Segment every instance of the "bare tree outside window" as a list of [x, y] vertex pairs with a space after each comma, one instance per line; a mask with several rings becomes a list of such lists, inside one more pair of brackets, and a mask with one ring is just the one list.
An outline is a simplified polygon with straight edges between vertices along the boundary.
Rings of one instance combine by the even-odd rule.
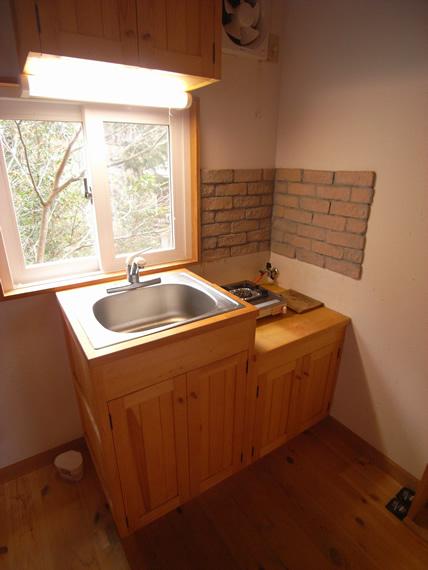
[[113, 214], [113, 229], [115, 253], [119, 254], [132, 252], [142, 248], [165, 249], [172, 247], [173, 243], [172, 218], [171, 210], [172, 206], [170, 180], [169, 131], [169, 126], [137, 123], [104, 122], [104, 131], [108, 163], [107, 167]]
[[0, 120], [0, 141], [4, 154], [11, 193], [13, 199], [25, 263], [28, 266], [41, 263], [95, 255], [93, 216], [91, 203], [84, 197], [83, 180], [85, 175], [84, 158], [84, 140], [81, 122], [13, 120]]

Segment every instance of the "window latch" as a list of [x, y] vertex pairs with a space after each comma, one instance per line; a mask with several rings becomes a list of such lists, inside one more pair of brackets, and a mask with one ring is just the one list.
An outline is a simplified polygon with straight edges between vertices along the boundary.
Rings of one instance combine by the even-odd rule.
[[91, 203], [93, 203], [93, 195], [92, 190], [88, 183], [88, 179], [85, 177], [83, 178], [84, 186], [84, 197], [89, 200], [90, 200]]

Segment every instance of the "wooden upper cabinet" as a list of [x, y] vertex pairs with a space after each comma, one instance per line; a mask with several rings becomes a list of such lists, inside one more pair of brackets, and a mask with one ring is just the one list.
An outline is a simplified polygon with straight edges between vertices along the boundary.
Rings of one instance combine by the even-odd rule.
[[29, 51], [159, 69], [207, 79], [203, 82], [186, 81], [187, 86], [194, 88], [220, 77], [221, 49], [221, 9], [220, 0], [13, 0], [20, 62], [23, 67]]
[[138, 65], [138, 46], [136, 12], [135, 0], [37, 0], [35, 4], [36, 16], [39, 21], [41, 51], [44, 53], [133, 65]]
[[246, 371], [247, 353], [242, 353], [188, 373], [188, 405], [190, 472], [191, 495], [195, 496], [228, 476], [241, 467], [241, 460], [244, 416], [246, 383]]
[[137, 10], [137, 20], [139, 47], [139, 65], [143, 66], [199, 76], [216, 78], [220, 78], [221, 38], [220, 34], [221, 24], [220, 4], [219, 0], [136, 0]]
[[110, 402], [109, 407], [112, 423], [112, 430], [124, 501], [130, 529], [133, 529], [167, 512], [187, 500], [189, 496], [187, 414], [186, 397], [186, 377], [184, 375], [163, 382]]

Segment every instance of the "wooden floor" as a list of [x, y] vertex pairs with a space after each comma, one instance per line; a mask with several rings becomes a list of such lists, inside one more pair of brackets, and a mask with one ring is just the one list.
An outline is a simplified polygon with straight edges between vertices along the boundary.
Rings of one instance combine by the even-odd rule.
[[[337, 430], [331, 422], [326, 421], [190, 503], [155, 522], [123, 542], [131, 570], [251, 570], [315, 570], [327, 568], [398, 570], [428, 570], [428, 545], [386, 510], [384, 505], [402, 486], [368, 461], [354, 445]], [[58, 481], [50, 467], [41, 469], [0, 488], [0, 570], [78, 569], [122, 570], [128, 567], [93, 471], [89, 468], [82, 483], [74, 486]]]

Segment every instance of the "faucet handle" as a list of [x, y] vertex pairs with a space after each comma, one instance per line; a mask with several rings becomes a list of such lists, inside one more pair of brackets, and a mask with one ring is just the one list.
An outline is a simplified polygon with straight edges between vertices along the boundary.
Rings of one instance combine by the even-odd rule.
[[128, 256], [126, 260], [126, 264], [129, 266], [131, 266], [134, 261], [134, 259], [140, 256], [144, 253], [148, 252], [152, 250], [152, 248], [146, 248], [139, 251], [132, 253]]

